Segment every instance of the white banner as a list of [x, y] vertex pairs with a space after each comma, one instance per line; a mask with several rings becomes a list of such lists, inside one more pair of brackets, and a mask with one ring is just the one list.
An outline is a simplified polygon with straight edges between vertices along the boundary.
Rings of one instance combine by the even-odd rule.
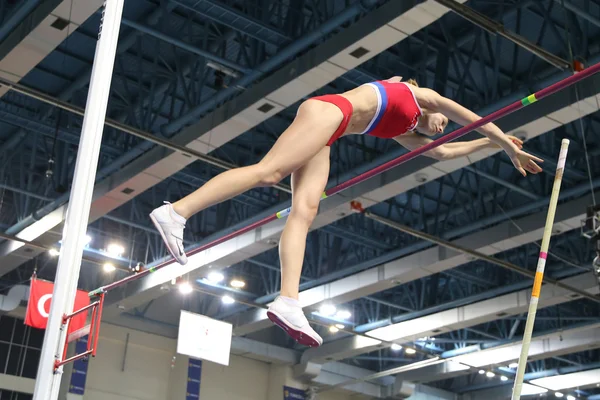
[[205, 316], [181, 310], [177, 348], [177, 353], [189, 356], [193, 358], [209, 361], [228, 366], [230, 357], [232, 334], [232, 325], [227, 323], [209, 318]]

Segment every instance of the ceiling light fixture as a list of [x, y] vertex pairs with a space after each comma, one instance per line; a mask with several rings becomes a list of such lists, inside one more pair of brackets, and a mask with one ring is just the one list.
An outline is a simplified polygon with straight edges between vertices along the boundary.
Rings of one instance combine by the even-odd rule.
[[193, 292], [193, 288], [191, 284], [188, 282], [187, 281], [180, 283], [178, 286], [180, 293], [185, 295], [189, 294]]
[[230, 282], [230, 286], [234, 288], [239, 289], [244, 288], [246, 284], [243, 280], [235, 279], [234, 279]]
[[225, 278], [223, 274], [219, 272], [215, 271], [208, 273], [207, 280], [210, 281], [212, 283], [216, 284], [222, 282]]
[[124, 247], [120, 245], [115, 243], [112, 243], [107, 246], [106, 253], [111, 256], [117, 258], [117, 257], [121, 257], [122, 255], [125, 251]]
[[325, 304], [320, 307], [319, 312], [322, 315], [326, 317], [330, 317], [334, 315], [334, 313], [335, 315], [337, 310], [335, 306], [330, 304]]
[[103, 268], [104, 272], [109, 273], [115, 271], [116, 269], [114, 265], [110, 263], [105, 263], [103, 266]]
[[350, 319], [352, 315], [349, 311], [345, 310], [339, 310], [335, 315], [336, 318], [342, 320], [346, 320]]

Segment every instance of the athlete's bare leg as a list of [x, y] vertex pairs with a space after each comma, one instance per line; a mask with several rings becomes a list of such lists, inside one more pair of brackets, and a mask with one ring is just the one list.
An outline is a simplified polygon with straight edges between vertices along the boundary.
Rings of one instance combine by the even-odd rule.
[[298, 299], [299, 286], [305, 251], [308, 231], [317, 213], [321, 196], [325, 188], [328, 179], [330, 163], [330, 147], [325, 147], [306, 164], [292, 173], [292, 207], [280, 240], [279, 251], [281, 266], [281, 295], [289, 298]]
[[318, 347], [323, 343], [323, 339], [310, 325], [303, 311], [298, 298], [299, 285], [306, 245], [308, 231], [317, 213], [320, 199], [328, 179], [330, 148], [325, 147], [303, 166], [292, 173], [292, 206], [280, 242], [279, 248], [281, 267], [281, 295], [268, 307], [267, 316], [272, 322], [280, 327], [290, 336], [300, 344], [313, 347]]
[[278, 139], [272, 148], [260, 162], [251, 166], [233, 169], [222, 173], [209, 181], [194, 192], [173, 204], [173, 208], [178, 214], [187, 219], [202, 210], [231, 198], [257, 186], [272, 186], [305, 164], [325, 147], [328, 141], [339, 126], [343, 118], [342, 112], [335, 105], [317, 100], [310, 100], [305, 102], [300, 106], [295, 120]]

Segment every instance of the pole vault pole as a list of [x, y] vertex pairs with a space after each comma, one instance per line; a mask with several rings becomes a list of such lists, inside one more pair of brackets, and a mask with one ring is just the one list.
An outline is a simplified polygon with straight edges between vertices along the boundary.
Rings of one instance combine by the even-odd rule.
[[543, 281], [546, 262], [555, 216], [569, 145], [569, 139], [563, 139], [550, 200], [537, 266], [524, 333], [521, 351], [519, 359], [517, 372], [514, 383], [512, 396], [512, 400], [520, 400], [525, 372], [527, 365], [528, 356], [535, 320], [535, 318]]
[[106, 0], [102, 14], [99, 36], [96, 48], [81, 136], [68, 208], [63, 231], [63, 243], [59, 257], [50, 312], [39, 363], [33, 398], [35, 400], [58, 400], [63, 368], [55, 369], [55, 360], [61, 356], [66, 342], [67, 331], [63, 323], [63, 315], [71, 314], [73, 310], [91, 204], [112, 76], [123, 8], [123, 0]]
[[[325, 191], [321, 199], [337, 194], [374, 176], [385, 172], [401, 164], [413, 159], [434, 148], [463, 136], [485, 125], [538, 101], [588, 77], [600, 72], [600, 62], [588, 68], [539, 91], [484, 117], [473, 123], [458, 129], [441, 138], [392, 160]], [[198, 247], [189, 252], [188, 256], [201, 252], [278, 219], [285, 218], [290, 212], [290, 208], [287, 208], [222, 237]], [[89, 293], [90, 296], [95, 296], [143, 277], [149, 274], [172, 264], [174, 260], [170, 259], [135, 275], [131, 275], [108, 285], [99, 288]]]

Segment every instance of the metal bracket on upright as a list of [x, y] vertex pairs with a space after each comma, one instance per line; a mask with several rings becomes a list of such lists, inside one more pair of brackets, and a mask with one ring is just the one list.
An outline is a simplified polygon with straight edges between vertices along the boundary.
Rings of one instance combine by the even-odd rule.
[[56, 372], [61, 366], [90, 356], [95, 357], [96, 355], [102, 313], [104, 301], [104, 293], [101, 293], [98, 300], [70, 314], [63, 316], [63, 328], [68, 332], [70, 327], [72, 318], [83, 313], [87, 313], [91, 309], [92, 312], [90, 324], [79, 330], [85, 332], [80, 335], [83, 336], [89, 332], [87, 343], [87, 348], [85, 352], [75, 355], [67, 359], [68, 343], [74, 339], [72, 335], [66, 337], [65, 340], [63, 353], [61, 358], [57, 358], [54, 363], [54, 371]]

